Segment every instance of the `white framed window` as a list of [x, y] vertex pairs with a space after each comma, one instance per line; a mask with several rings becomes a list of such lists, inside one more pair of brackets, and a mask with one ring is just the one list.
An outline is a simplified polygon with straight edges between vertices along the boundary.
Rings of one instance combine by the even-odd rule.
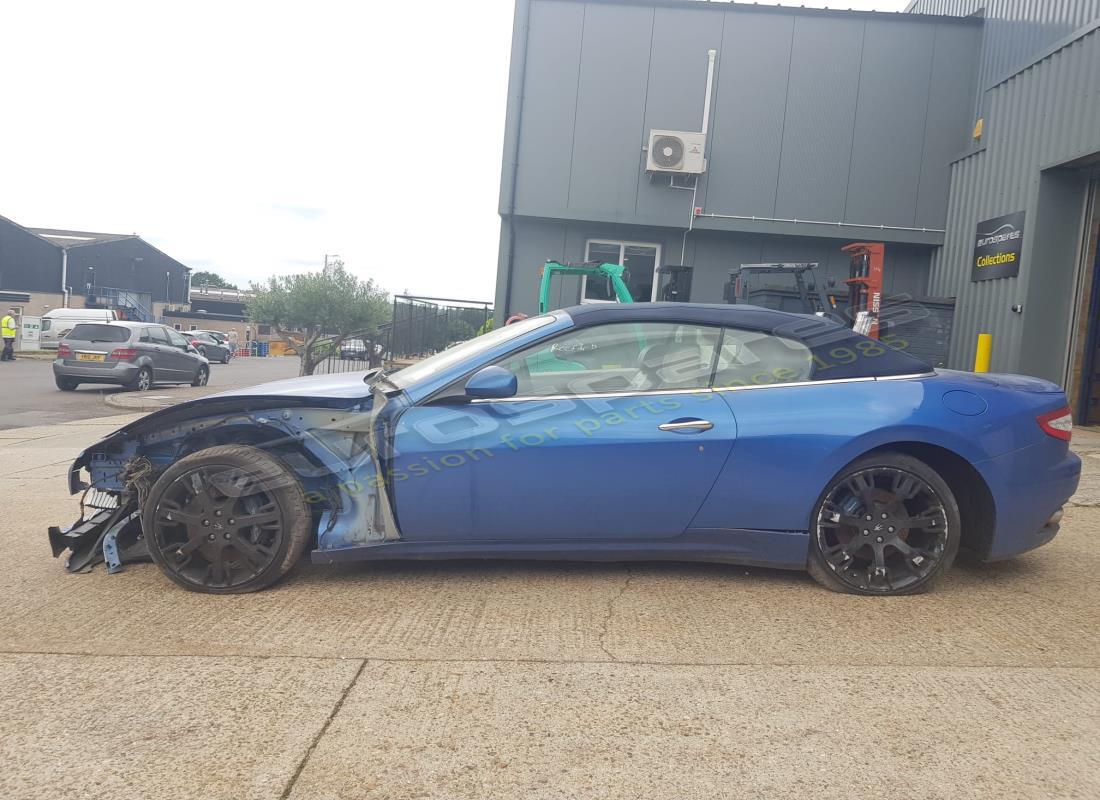
[[[586, 243], [585, 260], [624, 265], [627, 271], [625, 278], [628, 288], [635, 302], [655, 301], [658, 286], [657, 271], [661, 262], [661, 245], [654, 243], [637, 242], [606, 239], [589, 239]], [[588, 275], [583, 277], [581, 288], [581, 303], [615, 302], [616, 298], [607, 281], [595, 280], [589, 281]]]

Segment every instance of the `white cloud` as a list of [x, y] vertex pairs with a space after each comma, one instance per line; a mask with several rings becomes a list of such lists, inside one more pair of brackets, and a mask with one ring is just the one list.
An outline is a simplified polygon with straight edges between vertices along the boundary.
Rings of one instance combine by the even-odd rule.
[[[320, 266], [324, 253], [339, 253], [354, 272], [374, 278], [391, 291], [492, 299], [500, 224], [496, 213], [513, 5], [510, 0], [345, 3], [335, 2], [60, 2], [6, 3], [0, 33], [0, 60], [6, 117], [0, 125], [0, 213], [26, 225], [137, 234], [193, 267], [213, 269], [238, 282]], [[836, 2], [841, 7], [900, 9], [904, 2]]]

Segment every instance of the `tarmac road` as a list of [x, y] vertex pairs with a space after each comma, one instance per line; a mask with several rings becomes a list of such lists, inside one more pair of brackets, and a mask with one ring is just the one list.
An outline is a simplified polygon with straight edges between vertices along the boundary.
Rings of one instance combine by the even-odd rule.
[[[12, 363], [0, 362], [0, 386], [4, 404], [0, 408], [0, 430], [31, 426], [37, 426], [118, 415], [121, 411], [104, 403], [104, 396], [125, 391], [119, 387], [84, 385], [74, 392], [61, 392], [55, 385], [50, 361], [22, 358]], [[299, 363], [297, 357], [278, 358], [237, 358], [228, 365], [211, 364], [210, 392], [248, 386], [298, 375]], [[170, 393], [172, 389], [166, 386], [155, 388], [150, 394]]]

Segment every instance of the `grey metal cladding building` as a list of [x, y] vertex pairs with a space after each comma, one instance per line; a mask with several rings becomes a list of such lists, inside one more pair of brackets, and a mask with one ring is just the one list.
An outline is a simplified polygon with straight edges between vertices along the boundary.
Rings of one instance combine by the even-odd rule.
[[[500, 201], [502, 224], [497, 291], [498, 317], [536, 310], [539, 265], [546, 259], [577, 260], [618, 255], [629, 265], [638, 299], [655, 286], [654, 266], [683, 265], [693, 267], [691, 301], [721, 301], [729, 267], [763, 261], [818, 261], [836, 279], [848, 278], [848, 260], [839, 247], [854, 241], [883, 241], [886, 246], [885, 293], [957, 299], [949, 365], [970, 366], [978, 331], [994, 333], [994, 370], [1029, 372], [1062, 381], [1072, 378], [1074, 354], [1089, 335], [1075, 308], [1088, 305], [1086, 197], [1092, 179], [1087, 164], [1100, 149], [1100, 65], [1096, 45], [1100, 0], [917, 1], [904, 13], [853, 12], [682, 0], [517, 0]], [[651, 130], [701, 131], [710, 49], [716, 51], [703, 172], [693, 182], [646, 170]], [[976, 225], [1018, 211], [1026, 212], [1018, 277], [971, 281]], [[581, 284], [564, 281], [553, 300], [564, 306], [581, 299]], [[981, 139], [973, 139], [976, 121], [984, 118]]]

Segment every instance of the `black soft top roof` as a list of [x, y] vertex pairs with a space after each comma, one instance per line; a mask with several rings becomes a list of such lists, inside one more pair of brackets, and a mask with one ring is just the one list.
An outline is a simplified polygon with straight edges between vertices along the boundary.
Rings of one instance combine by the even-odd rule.
[[851, 330], [831, 320], [813, 315], [797, 314], [747, 305], [648, 302], [634, 304], [600, 303], [575, 306], [565, 309], [577, 328], [609, 323], [638, 321], [691, 323], [724, 326], [770, 334], [803, 343], [814, 355], [813, 380], [823, 380], [862, 377], [884, 377], [929, 373], [933, 368], [920, 359]]

